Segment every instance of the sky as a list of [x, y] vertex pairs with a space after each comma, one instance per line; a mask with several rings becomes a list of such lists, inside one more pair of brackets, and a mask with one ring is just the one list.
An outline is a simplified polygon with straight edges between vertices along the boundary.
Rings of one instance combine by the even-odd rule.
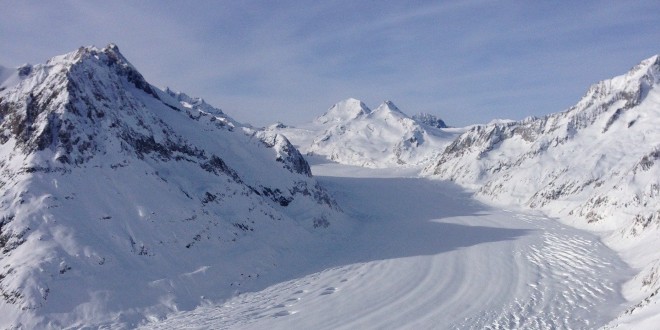
[[124, 55], [154, 86], [170, 88], [200, 97], [240, 121], [257, 125], [267, 125], [278, 121], [293, 125], [310, 121], [338, 102], [349, 97], [360, 99], [373, 109], [388, 99], [409, 115], [422, 112], [437, 115], [453, 126], [486, 123], [494, 119], [519, 119], [562, 111], [575, 104], [592, 84], [624, 73], [643, 59], [660, 53], [660, 1], [354, 1], [335, 0], [313, 1], [0, 1], [0, 66], [17, 67], [24, 63], [44, 63], [51, 57], [73, 51], [81, 46], [116, 44]]

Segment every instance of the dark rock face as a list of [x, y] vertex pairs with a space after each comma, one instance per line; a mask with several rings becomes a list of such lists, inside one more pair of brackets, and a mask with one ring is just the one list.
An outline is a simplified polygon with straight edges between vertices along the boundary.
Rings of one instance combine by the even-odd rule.
[[284, 167], [293, 173], [298, 173], [310, 177], [312, 176], [311, 170], [309, 165], [302, 155], [290, 142], [285, 136], [269, 131], [262, 131], [254, 132], [254, 136], [260, 140], [266, 146], [275, 150], [277, 154], [276, 160], [284, 164]]

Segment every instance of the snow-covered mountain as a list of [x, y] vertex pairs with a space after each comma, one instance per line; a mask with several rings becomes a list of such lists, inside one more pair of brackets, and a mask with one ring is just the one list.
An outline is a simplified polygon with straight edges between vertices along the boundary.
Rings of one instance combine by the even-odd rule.
[[422, 113], [414, 115], [411, 118], [416, 121], [425, 125], [437, 128], [448, 128], [448, 127], [444, 121], [444, 120], [433, 115], [428, 113]]
[[[508, 210], [491, 211], [448, 184], [408, 177], [426, 165], [424, 173], [432, 178], [447, 179], [475, 189], [479, 198], [495, 203], [539, 209], [577, 227], [597, 231], [639, 274], [624, 286], [623, 295], [632, 305], [608, 326], [628, 328], [656, 324], [660, 315], [660, 141], [660, 56], [649, 58], [624, 75], [594, 85], [577, 105], [561, 113], [518, 121], [498, 121], [462, 129], [448, 128], [441, 119], [425, 114], [409, 117], [389, 101], [372, 110], [355, 98], [340, 102], [309, 124], [291, 128], [279, 123], [262, 130], [240, 123], [204, 101], [173, 90], [155, 88], [125, 59], [114, 44], [105, 48], [85, 47], [35, 66], [27, 64], [15, 69], [0, 67], [0, 328], [133, 327], [177, 311], [218, 309], [223, 320], [273, 325], [273, 318], [296, 315], [310, 324], [367, 307], [378, 309], [381, 324], [391, 324], [386, 317], [412, 301], [446, 301], [443, 308], [420, 303], [415, 310], [428, 319], [406, 316], [409, 325], [445, 319], [464, 326], [540, 324], [591, 325], [589, 318], [578, 324], [566, 316], [587, 315], [605, 299], [613, 299], [595, 324], [605, 323], [619, 306], [618, 280], [628, 269], [593, 238], [552, 224], [552, 220]], [[368, 178], [327, 176], [322, 179], [345, 206], [346, 214], [312, 175], [310, 166], [295, 145], [305, 154], [320, 155], [343, 164], [392, 169], [359, 171], [354, 167], [335, 164], [314, 169], [369, 174]], [[474, 286], [476, 272], [466, 255], [492, 269], [497, 285]], [[327, 314], [323, 300], [332, 294], [344, 307]], [[400, 270], [436, 258], [438, 267], [422, 265], [403, 278]], [[373, 309], [359, 314], [358, 324], [373, 325]], [[446, 313], [453, 306], [463, 306], [468, 298], [469, 315]], [[496, 299], [486, 304], [478, 298], [494, 287]], [[314, 308], [289, 311], [301, 299]], [[297, 323], [294, 318], [279, 322], [281, 329]], [[389, 297], [387, 309], [372, 301]], [[380, 290], [384, 280], [397, 290]], [[264, 289], [279, 282], [261, 293], [236, 294]], [[415, 244], [405, 241], [410, 237], [421, 237]], [[345, 222], [346, 217], [367, 221]], [[264, 303], [262, 293], [272, 293]]]
[[[657, 305], [660, 288], [660, 244], [657, 239], [660, 222], [660, 113], [660, 56], [655, 56], [641, 62], [626, 74], [594, 84], [577, 104], [566, 111], [539, 118], [530, 118], [517, 122], [503, 122], [473, 127], [459, 137], [426, 169], [426, 173], [438, 178], [449, 179], [476, 189], [481, 198], [505, 204], [516, 204], [541, 209], [550, 214], [565, 219], [580, 227], [601, 231], [611, 231], [606, 241], [622, 253], [633, 266], [644, 269], [634, 281], [628, 284], [627, 294], [632, 301], [646, 299], [638, 308], [651, 302]], [[656, 306], [655, 315], [660, 311]]]
[[439, 153], [456, 135], [457, 129], [442, 129], [445, 122], [431, 115], [421, 116], [417, 119], [411, 118], [400, 110], [390, 101], [385, 101], [373, 111], [358, 99], [347, 99], [334, 105], [325, 113], [307, 124], [296, 127], [289, 127], [280, 123], [270, 126], [267, 130], [280, 133], [288, 137], [304, 153], [323, 156], [338, 163], [375, 168], [380, 168], [404, 165], [418, 165], [426, 163]]
[[284, 258], [297, 258], [296, 246], [304, 249], [342, 224], [338, 206], [311, 175], [309, 165], [294, 146], [281, 134], [245, 127], [202, 100], [151, 86], [112, 44], [105, 48], [83, 47], [71, 53], [50, 59], [46, 64], [0, 70], [0, 328], [54, 328], [110, 325], [131, 327], [146, 317], [161, 317], [167, 312], [194, 307], [209, 299], [230, 297], [233, 292], [252, 286], [275, 269]]

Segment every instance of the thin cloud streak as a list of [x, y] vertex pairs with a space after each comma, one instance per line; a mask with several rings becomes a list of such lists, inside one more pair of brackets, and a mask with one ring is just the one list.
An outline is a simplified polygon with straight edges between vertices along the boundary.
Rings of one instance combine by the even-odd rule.
[[162, 87], [168, 86], [205, 99], [242, 121], [263, 125], [279, 120], [294, 124], [307, 121], [320, 114], [337, 101], [350, 97], [360, 98], [372, 107], [388, 98], [409, 114], [423, 111], [437, 114], [454, 126], [487, 122], [495, 118], [519, 119], [563, 110], [576, 102], [590, 84], [623, 72], [641, 60], [660, 52], [654, 44], [660, 32], [655, 13], [660, 12], [660, 4], [654, 1], [619, 2], [533, 3], [506, 1], [486, 1], [424, 2], [414, 5], [409, 2], [360, 2], [338, 0], [304, 4], [296, 2], [244, 1], [180, 1], [44, 2], [17, 2], [0, 14], [0, 43], [7, 45], [0, 56], [0, 65], [17, 66], [25, 62], [39, 63], [52, 56], [71, 51], [82, 45], [117, 43], [122, 51], [152, 83]]

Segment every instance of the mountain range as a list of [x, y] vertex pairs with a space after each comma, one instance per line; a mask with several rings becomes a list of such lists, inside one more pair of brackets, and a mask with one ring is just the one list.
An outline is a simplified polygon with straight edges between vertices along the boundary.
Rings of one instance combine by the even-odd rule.
[[226, 298], [244, 291], [257, 290], [283, 276], [279, 269], [319, 257], [310, 252], [351, 230], [353, 224], [336, 201], [316, 179], [307, 160], [318, 157], [341, 164], [373, 168], [406, 168], [429, 180], [450, 180], [470, 190], [480, 201], [506, 208], [534, 209], [576, 227], [598, 234], [617, 253], [638, 272], [621, 289], [630, 306], [609, 325], [613, 328], [660, 316], [660, 244], [656, 238], [660, 224], [660, 56], [647, 58], [625, 74], [593, 85], [576, 105], [562, 112], [518, 121], [501, 120], [462, 128], [449, 128], [443, 120], [428, 114], [409, 116], [388, 100], [373, 110], [357, 99], [342, 100], [308, 123], [294, 127], [278, 123], [262, 129], [238, 122], [202, 99], [151, 85], [112, 43], [105, 48], [85, 47], [38, 65], [24, 65], [16, 69], [0, 68], [0, 323], [3, 328], [57, 328], [116, 325], [127, 327]]
[[373, 110], [359, 100], [351, 98], [334, 105], [323, 114], [309, 123], [293, 127], [279, 123], [269, 126], [267, 130], [285, 135], [304, 153], [311, 155], [318, 155], [342, 164], [374, 168], [383, 168], [395, 166], [420, 166], [427, 163], [451, 142], [462, 129], [447, 128], [445, 122], [428, 113], [410, 117], [390, 101], [386, 101]]
[[601, 232], [606, 242], [625, 256], [625, 260], [641, 271], [624, 289], [630, 300], [643, 302], [629, 310], [628, 314], [644, 306], [650, 306], [656, 315], [660, 310], [655, 306], [660, 288], [660, 242], [656, 239], [660, 224], [660, 95], [660, 56], [656, 55], [641, 62], [625, 74], [594, 84], [576, 105], [562, 112], [537, 118], [473, 126], [458, 137], [423, 171], [431, 177], [453, 181], [475, 190], [479, 198], [502, 205], [514, 205], [537, 209], [579, 228]]

